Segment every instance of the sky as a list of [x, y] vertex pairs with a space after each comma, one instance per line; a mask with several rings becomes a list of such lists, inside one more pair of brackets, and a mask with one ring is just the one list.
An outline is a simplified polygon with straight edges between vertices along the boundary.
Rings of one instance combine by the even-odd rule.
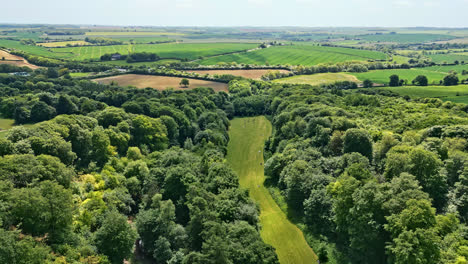
[[75, 24], [99, 25], [146, 26], [295, 26], [318, 27], [343, 27], [347, 26], [366, 27], [413, 27], [417, 26], [434, 27], [468, 27], [468, 0], [72, 0], [16, 0], [12, 1], [2, 1], [0, 23], [18, 23]]

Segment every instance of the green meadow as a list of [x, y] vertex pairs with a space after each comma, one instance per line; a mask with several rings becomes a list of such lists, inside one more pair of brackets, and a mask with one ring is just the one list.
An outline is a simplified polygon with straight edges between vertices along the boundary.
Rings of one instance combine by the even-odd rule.
[[455, 53], [443, 54], [439, 54], [427, 55], [427, 57], [431, 58], [432, 61], [436, 63], [453, 63], [456, 61], [462, 62], [463, 61], [468, 63], [468, 53], [464, 52], [466, 53]]
[[308, 66], [324, 63], [334, 63], [348, 61], [387, 60], [387, 55], [381, 52], [374, 51], [345, 48], [330, 47], [306, 45], [295, 45], [293, 46], [278, 46], [247, 52], [236, 54], [232, 54], [208, 58], [200, 61], [200, 64], [205, 65], [214, 65], [220, 63], [229, 63], [234, 62], [238, 63], [264, 65], [269, 64], [271, 65], [282, 64], [301, 65]]
[[170, 58], [194, 60], [202, 56], [211, 56], [221, 54], [246, 50], [256, 48], [259, 44], [251, 43], [165, 43], [163, 44], [147, 44], [100, 46], [93, 46], [77, 47], [50, 49], [55, 52], [65, 52], [73, 54], [72, 59], [75, 60], [87, 60], [96, 59], [105, 54], [115, 53], [126, 54], [130, 52], [142, 52], [155, 53], [162, 58]]
[[389, 81], [389, 77], [394, 74], [398, 75], [401, 79], [408, 80], [408, 83], [411, 84], [411, 81], [419, 75], [425, 75], [428, 79], [430, 84], [434, 83], [438, 84], [440, 80], [441, 80], [447, 75], [446, 73], [429, 70], [425, 68], [414, 68], [410, 69], [400, 69], [378, 70], [374, 70], [362, 73], [348, 73], [355, 76], [361, 81], [368, 79], [376, 83], [383, 84], [387, 84]]
[[458, 103], [463, 103], [468, 104], [468, 85], [459, 85], [457, 86], [408, 86], [392, 87], [378, 88], [395, 92], [402, 96], [409, 96], [413, 98], [439, 98], [445, 101], [450, 101]]
[[229, 134], [230, 138], [227, 159], [239, 176], [240, 184], [242, 187], [248, 189], [251, 198], [259, 204], [261, 212], [260, 215], [260, 220], [262, 227], [260, 233], [264, 241], [275, 248], [281, 264], [308, 264], [317, 262], [317, 257], [306, 241], [303, 234], [299, 228], [289, 221], [287, 217], [272, 197], [269, 191], [263, 184], [265, 179], [263, 166], [264, 162], [263, 156], [264, 142], [270, 135], [272, 131], [272, 125], [264, 116], [249, 118], [239, 118], [232, 120]]

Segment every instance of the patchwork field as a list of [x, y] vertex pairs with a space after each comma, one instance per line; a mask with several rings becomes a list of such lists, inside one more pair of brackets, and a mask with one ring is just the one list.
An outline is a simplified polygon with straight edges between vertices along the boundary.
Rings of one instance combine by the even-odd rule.
[[170, 32], [160, 32], [140, 31], [109, 31], [103, 32], [96, 31], [92, 32], [86, 32], [85, 34], [88, 36], [181, 36], [185, 35], [184, 33]]
[[433, 62], [438, 63], [453, 63], [456, 61], [462, 62], [463, 61], [468, 63], [468, 53], [450, 53], [448, 54], [441, 54], [427, 55], [427, 57], [431, 58]]
[[343, 73], [323, 73], [319, 74], [307, 75], [302, 75], [294, 76], [275, 80], [272, 82], [279, 83], [302, 84], [318, 85], [322, 84], [333, 83], [339, 81], [344, 81], [361, 82], [354, 76], [349, 74]]
[[85, 41], [60, 41], [58, 42], [54, 42], [38, 43], [37, 45], [45, 47], [65, 47], [68, 45], [79, 45], [83, 46], [87, 45], [91, 45], [92, 44]]
[[135, 62], [129, 63], [124, 60], [108, 61], [100, 62], [98, 63], [112, 65], [124, 66], [128, 65], [135, 66], [139, 66], [143, 65], [148, 66], [156, 66], [165, 65], [177, 62], [180, 62], [180, 60], [172, 59], [161, 59], [161, 60], [150, 62]]
[[305, 45], [297, 45], [295, 46], [278, 46], [249, 52], [212, 57], [199, 61], [203, 65], [214, 65], [220, 63], [229, 63], [234, 62], [238, 63], [264, 65], [270, 64], [271, 65], [281, 64], [302, 65], [309, 66], [324, 63], [332, 63], [357, 60], [361, 61], [374, 60], [383, 60], [387, 59], [387, 55], [381, 52], [355, 49], [317, 46]]
[[200, 57], [209, 56], [252, 49], [257, 47], [259, 44], [249, 43], [167, 43], [163, 44], [147, 44], [125, 45], [101, 46], [90, 46], [50, 49], [54, 52], [64, 52], [72, 54], [70, 59], [79, 60], [83, 60], [96, 59], [105, 54], [115, 53], [126, 54], [130, 52], [146, 52], [155, 53], [162, 58], [171, 58], [195, 60]]
[[278, 70], [258, 69], [254, 69], [250, 70], [191, 70], [187, 72], [192, 72], [197, 73], [201, 75], [206, 74], [214, 75], [215, 74], [219, 75], [228, 74], [236, 76], [239, 76], [252, 79], [257, 79], [257, 80], [261, 79], [261, 77], [271, 71], [278, 71], [282, 73], [289, 73], [289, 71], [285, 70]]
[[260, 233], [264, 241], [274, 247], [278, 256], [280, 263], [285, 264], [308, 264], [317, 263], [317, 257], [306, 241], [303, 234], [300, 229], [288, 220], [287, 216], [276, 203], [263, 183], [265, 179], [263, 166], [264, 162], [263, 156], [264, 142], [270, 136], [272, 129], [271, 123], [264, 116], [259, 117], [234, 119], [229, 130], [230, 141], [228, 147], [227, 160], [239, 176], [239, 180], [241, 187], [248, 189], [250, 197], [260, 205], [260, 222], [262, 227]]
[[[62, 52], [51, 52], [48, 48], [39, 46], [25, 45], [22, 44], [18, 41], [0, 39], [0, 47], [2, 47], [10, 49], [15, 49], [23, 51], [29, 54], [46, 57], [55, 58], [69, 58], [73, 56], [73, 54], [72, 53]], [[59, 51], [61, 50], [60, 48]]]
[[116, 83], [120, 86], [133, 86], [137, 88], [146, 88], [148, 87], [160, 90], [164, 90], [168, 88], [173, 88], [177, 90], [185, 90], [192, 89], [200, 87], [209, 87], [218, 92], [221, 91], [228, 92], [228, 85], [224, 83], [209, 81], [194, 79], [189, 79], [190, 85], [187, 87], [180, 86], [179, 84], [182, 78], [175, 77], [159, 76], [147, 75], [128, 74], [122, 75], [96, 79], [93, 80], [102, 84], [111, 84], [112, 82]]
[[408, 34], [396, 33], [398, 34], [393, 34], [371, 35], [364, 35], [358, 36], [359, 39], [368, 41], [377, 42], [383, 42], [406, 43], [420, 43], [454, 39], [455, 37], [450, 35], [436, 34]]
[[468, 72], [468, 64], [464, 65], [458, 65], [440, 66], [434, 66], [422, 68], [423, 69], [425, 70], [437, 72], [444, 73], [448, 74], [453, 71], [458, 73], [461, 74], [463, 70], [467, 70]]
[[415, 86], [389, 87], [381, 88], [380, 89], [390, 90], [397, 93], [403, 96], [409, 96], [415, 98], [439, 98], [445, 101], [449, 101], [468, 104], [468, 85], [459, 85], [457, 86], [425, 86], [427, 87]]
[[362, 73], [348, 73], [355, 76], [361, 81], [368, 79], [376, 83], [385, 84], [389, 83], [389, 77], [394, 74], [398, 75], [401, 79], [408, 80], [409, 84], [419, 75], [424, 75], [428, 78], [429, 84], [434, 84], [432, 83], [438, 84], [440, 80], [441, 80], [448, 74], [441, 72], [439, 72], [428, 70], [425, 68], [415, 68], [411, 69], [401, 69], [379, 70], [375, 70]]

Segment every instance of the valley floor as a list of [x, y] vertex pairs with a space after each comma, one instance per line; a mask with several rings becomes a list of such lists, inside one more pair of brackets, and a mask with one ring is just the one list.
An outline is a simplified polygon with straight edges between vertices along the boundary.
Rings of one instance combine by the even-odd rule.
[[317, 263], [317, 257], [307, 243], [301, 230], [287, 219], [287, 217], [274, 200], [267, 189], [263, 184], [265, 179], [264, 172], [264, 166], [263, 152], [265, 140], [270, 136], [272, 129], [271, 123], [265, 117], [260, 117], [232, 119], [229, 133], [230, 137], [227, 159], [239, 176], [241, 186], [248, 189], [252, 199], [259, 204], [261, 209], [260, 220], [262, 226], [261, 235], [264, 241], [275, 248], [281, 264], [302, 264]]

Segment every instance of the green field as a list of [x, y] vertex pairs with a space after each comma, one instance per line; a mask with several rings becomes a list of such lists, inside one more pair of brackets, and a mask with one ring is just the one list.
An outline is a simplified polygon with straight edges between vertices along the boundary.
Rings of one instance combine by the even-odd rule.
[[69, 58], [73, 56], [73, 54], [67, 53], [57, 53], [49, 51], [47, 48], [40, 46], [23, 45], [18, 41], [0, 39], [0, 47], [3, 47], [11, 49], [11, 48], [23, 51], [29, 54], [47, 57], [54, 58]]
[[319, 73], [321, 74], [305, 75], [300, 75], [279, 79], [272, 81], [275, 83], [280, 83], [303, 84], [318, 85], [322, 84], [333, 83], [339, 81], [345, 81], [360, 82], [355, 76], [349, 74], [343, 73]]
[[445, 101], [450, 101], [458, 103], [463, 103], [468, 104], [468, 85], [460, 85], [456, 86], [428, 86], [424, 87], [418, 86], [411, 86], [391, 87], [379, 88], [382, 89], [389, 90], [397, 93], [403, 96], [409, 96], [415, 98], [439, 98]]
[[78, 72], [76, 73], [70, 73], [70, 76], [76, 78], [82, 77], [86, 77], [92, 74], [93, 73], [85, 72]]
[[408, 80], [408, 83], [411, 84], [411, 81], [415, 79], [419, 75], [425, 75], [428, 79], [430, 84], [436, 83], [437, 85], [447, 74], [445, 73], [428, 70], [425, 68], [414, 68], [410, 69], [400, 69], [378, 70], [374, 70], [362, 73], [348, 73], [355, 76], [362, 81], [366, 79], [369, 79], [375, 83], [386, 84], [389, 82], [389, 77], [395, 74], [399, 76], [401, 80], [402, 79]]
[[392, 57], [394, 62], [396, 62], [398, 64], [408, 63], [408, 62], [410, 59], [411, 58], [399, 55], [393, 55]]
[[50, 49], [55, 52], [66, 52], [72, 54], [72, 59], [77, 60], [83, 60], [96, 59], [105, 54], [115, 53], [126, 54], [130, 52], [145, 52], [156, 53], [162, 58], [177, 58], [181, 59], [186, 58], [190, 60], [194, 60], [201, 56], [211, 56], [226, 53], [246, 50], [256, 48], [259, 44], [251, 43], [167, 43], [163, 44], [147, 44], [125, 45], [101, 46], [90, 46]]
[[152, 62], [138, 62], [128, 63], [124, 60], [109, 61], [99, 62], [100, 64], [104, 64], [122, 66], [129, 66], [127, 65], [135, 66], [139, 66], [143, 65], [148, 66], [157, 66], [164, 65], [176, 62], [178, 62], [181, 60], [171, 59], [163, 59], [161, 60], [160, 60]]
[[393, 34], [371, 35], [362, 35], [356, 37], [362, 40], [374, 42], [385, 42], [406, 43], [420, 43], [437, 41], [454, 39], [454, 36], [439, 34], [406, 34], [396, 33], [398, 34]]
[[452, 71], [454, 71], [460, 74], [461, 74], [463, 70], [467, 70], [468, 72], [468, 64], [464, 65], [458, 65], [440, 66], [434, 66], [422, 68], [422, 69], [431, 71], [445, 73], [447, 74], [451, 72]]
[[202, 56], [212, 56], [226, 53], [249, 50], [257, 47], [258, 43], [175, 43], [153, 44], [133, 44], [102, 46], [85, 46], [77, 47], [55, 48], [48, 48], [40, 46], [35, 46], [23, 45], [18, 41], [0, 39], [0, 47], [11, 48], [17, 49], [33, 55], [61, 59], [82, 60], [99, 59], [101, 55], [114, 53], [127, 54], [130, 52], [146, 52], [155, 53], [164, 58], [174, 58], [194, 60]]
[[260, 220], [262, 226], [261, 235], [264, 241], [275, 248], [281, 264], [308, 264], [317, 263], [317, 257], [307, 243], [301, 231], [293, 224], [289, 221], [283, 212], [273, 199], [268, 190], [263, 184], [265, 179], [263, 168], [263, 152], [265, 140], [270, 136], [272, 129], [271, 123], [264, 117], [255, 117], [253, 118], [244, 118], [232, 120], [229, 134], [230, 136], [227, 159], [239, 176], [241, 186], [248, 189], [251, 198], [259, 204], [261, 209]]
[[447, 54], [439, 54], [427, 55], [427, 57], [431, 58], [433, 62], [438, 63], [453, 63], [458, 60], [460, 62], [462, 62], [463, 61], [468, 63], [468, 53], [451, 53]]
[[5, 137], [7, 133], [6, 132], [14, 126], [14, 120], [12, 119], [8, 119], [0, 118], [0, 138]]
[[228, 63], [233, 62], [248, 64], [254, 64], [263, 65], [268, 64], [272, 65], [281, 64], [302, 65], [309, 66], [324, 63], [333, 63], [357, 60], [361, 61], [374, 60], [383, 60], [387, 59], [387, 55], [383, 53], [375, 51], [364, 50], [345, 48], [329, 47], [305, 45], [297, 45], [293, 46], [278, 46], [244, 53], [219, 56], [205, 59], [200, 61], [200, 64], [205, 65], [212, 65], [224, 62]]
[[135, 36], [127, 37], [129, 36], [124, 37], [116, 36], [112, 36], [112, 39], [122, 41], [126, 43], [130, 43], [130, 41], [137, 44], [143, 44], [151, 42], [167, 42], [172, 40], [172, 39], [165, 37], [157, 37], [139, 36]]
[[102, 32], [98, 31], [94, 31], [92, 32], [86, 32], [85, 34], [88, 36], [181, 36], [185, 35], [184, 33], [170, 32], [162, 32], [142, 31], [108, 31]]

